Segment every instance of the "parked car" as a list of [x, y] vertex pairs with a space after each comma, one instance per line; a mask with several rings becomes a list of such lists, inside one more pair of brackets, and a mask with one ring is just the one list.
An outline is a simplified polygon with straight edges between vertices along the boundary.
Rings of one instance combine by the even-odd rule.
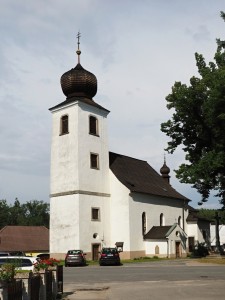
[[100, 253], [99, 264], [100, 266], [105, 265], [120, 265], [120, 258], [118, 250], [115, 248], [103, 248]]
[[0, 253], [0, 257], [5, 256], [26, 256], [24, 252], [20, 251], [1, 251]]
[[50, 258], [50, 254], [48, 253], [41, 253], [36, 256], [41, 260], [46, 260]]
[[37, 259], [36, 257], [18, 256], [1, 256], [0, 259], [0, 269], [2, 265], [7, 263], [14, 264], [16, 268], [16, 270], [21, 270], [34, 271], [34, 264], [37, 263]]
[[86, 265], [86, 253], [83, 252], [83, 250], [68, 250], [68, 251], [65, 258], [65, 267], [79, 265]]

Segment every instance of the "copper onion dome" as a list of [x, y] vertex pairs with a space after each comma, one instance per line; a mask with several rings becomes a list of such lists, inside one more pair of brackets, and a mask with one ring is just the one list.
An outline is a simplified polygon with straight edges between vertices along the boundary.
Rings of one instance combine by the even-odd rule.
[[83, 68], [80, 63], [78, 63], [75, 68], [74, 68], [69, 71], [68, 71], [61, 76], [61, 87], [63, 92], [67, 97], [68, 98], [75, 96], [77, 96], [86, 97], [91, 99], [96, 95], [97, 91], [97, 79], [95, 75], [88, 71]]
[[170, 172], [170, 168], [164, 163], [160, 170], [160, 172], [162, 175], [163, 178], [165, 174], [167, 176]]
[[160, 174], [161, 173], [163, 178], [169, 183], [170, 175], [169, 177], [170, 169], [166, 164], [166, 160], [164, 155], [164, 163], [160, 170]]
[[96, 95], [97, 91], [97, 79], [95, 75], [88, 71], [83, 68], [80, 63], [80, 56], [81, 52], [79, 48], [79, 43], [80, 34], [79, 32], [77, 36], [78, 40], [78, 49], [76, 52], [78, 56], [78, 63], [75, 68], [72, 69], [64, 73], [61, 77], [61, 87], [63, 92], [67, 98], [73, 97], [76, 96], [81, 97], [85, 97], [91, 99]]

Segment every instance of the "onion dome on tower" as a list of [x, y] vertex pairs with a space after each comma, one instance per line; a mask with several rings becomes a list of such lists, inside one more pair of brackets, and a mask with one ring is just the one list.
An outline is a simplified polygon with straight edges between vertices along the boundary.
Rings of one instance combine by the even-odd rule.
[[170, 172], [170, 168], [166, 165], [166, 161], [165, 156], [164, 154], [164, 163], [160, 170], [160, 172], [162, 175], [162, 176], [164, 179], [165, 180], [169, 183], [170, 182], [170, 178], [169, 174]]
[[76, 52], [78, 56], [78, 63], [75, 68], [72, 69], [64, 73], [61, 77], [61, 87], [63, 92], [67, 98], [67, 99], [73, 97], [82, 97], [87, 98], [92, 100], [92, 98], [96, 95], [97, 91], [97, 79], [95, 75], [88, 71], [83, 68], [80, 63], [80, 56], [81, 52], [79, 48], [80, 40], [79, 42], [80, 37], [80, 33], [78, 31], [77, 39], [78, 37], [78, 49]]
[[93, 98], [97, 92], [97, 79], [95, 75], [88, 71], [83, 68], [80, 63], [80, 56], [81, 52], [79, 48], [80, 42], [80, 35], [79, 31], [77, 35], [78, 43], [78, 49], [76, 52], [78, 56], [78, 62], [76, 66], [72, 69], [64, 73], [61, 77], [61, 87], [63, 92], [66, 97], [66, 100], [50, 108], [49, 110], [52, 111], [66, 105], [71, 104], [76, 102], [83, 103], [93, 106], [101, 110], [104, 110], [107, 114], [109, 111], [94, 101]]

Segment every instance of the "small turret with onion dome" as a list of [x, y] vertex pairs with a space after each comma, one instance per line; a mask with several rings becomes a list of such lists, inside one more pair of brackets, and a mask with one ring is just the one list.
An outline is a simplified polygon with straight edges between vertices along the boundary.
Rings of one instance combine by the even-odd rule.
[[165, 154], [164, 155], [164, 163], [160, 170], [160, 174], [161, 173], [163, 178], [166, 182], [170, 183], [170, 177], [169, 172], [170, 174], [170, 168], [166, 165], [166, 161]]
[[83, 68], [80, 63], [80, 58], [81, 52], [79, 47], [80, 43], [80, 35], [79, 31], [77, 35], [78, 43], [78, 49], [76, 52], [78, 56], [78, 62], [75, 68], [73, 68], [70, 70], [64, 73], [61, 77], [61, 87], [63, 92], [67, 98], [68, 99], [74, 97], [80, 97], [87, 98], [91, 100], [96, 95], [97, 91], [97, 79], [95, 75], [88, 71]]

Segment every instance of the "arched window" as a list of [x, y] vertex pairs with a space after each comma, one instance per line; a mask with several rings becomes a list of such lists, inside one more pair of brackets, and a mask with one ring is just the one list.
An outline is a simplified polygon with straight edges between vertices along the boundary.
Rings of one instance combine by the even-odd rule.
[[163, 213], [161, 213], [160, 216], [160, 226], [164, 226], [165, 224], [165, 219]]
[[182, 219], [180, 215], [178, 218], [178, 224], [181, 228], [181, 223]]
[[142, 214], [142, 234], [145, 235], [146, 233], [146, 214], [144, 211]]
[[98, 121], [96, 117], [92, 116], [90, 116], [89, 119], [89, 134], [98, 135]]
[[61, 130], [61, 135], [69, 133], [69, 123], [68, 125], [69, 121], [68, 123], [69, 120], [68, 115], [65, 115], [61, 117], [61, 125], [60, 123]]

